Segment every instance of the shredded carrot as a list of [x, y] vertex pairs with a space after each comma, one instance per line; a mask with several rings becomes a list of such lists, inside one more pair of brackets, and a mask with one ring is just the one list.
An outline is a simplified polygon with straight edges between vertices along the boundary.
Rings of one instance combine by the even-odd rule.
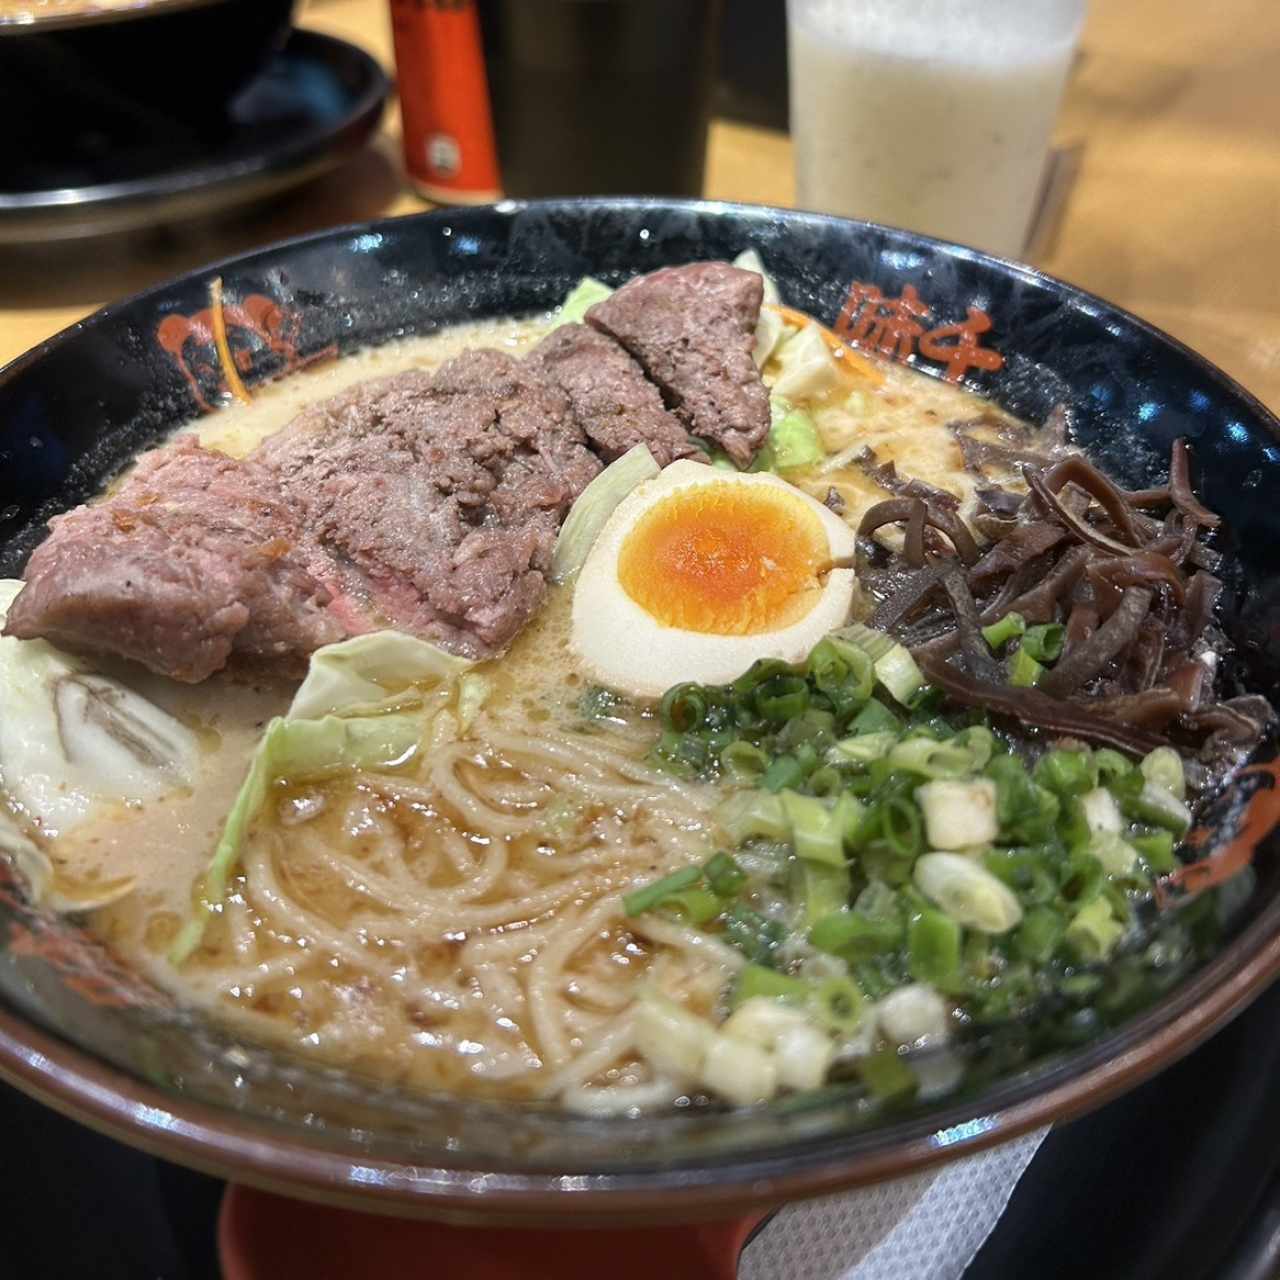
[[877, 386], [884, 384], [884, 375], [871, 360], [859, 353], [836, 334], [806, 314], [793, 308], [782, 305], [763, 304], [788, 323], [802, 328], [809, 325], [815, 326], [842, 369], [855, 379], [865, 379]]
[[228, 387], [235, 398], [246, 404], [251, 403], [251, 397], [241, 378], [233, 359], [229, 344], [223, 308], [222, 277], [214, 277], [209, 285], [211, 319], [215, 345]]

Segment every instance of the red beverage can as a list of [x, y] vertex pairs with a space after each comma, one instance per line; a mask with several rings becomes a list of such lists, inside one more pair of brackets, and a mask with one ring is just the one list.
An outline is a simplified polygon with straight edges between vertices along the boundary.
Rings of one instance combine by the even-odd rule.
[[453, 204], [487, 203], [499, 197], [501, 185], [477, 0], [390, 0], [401, 114], [405, 164], [412, 185], [431, 201]]

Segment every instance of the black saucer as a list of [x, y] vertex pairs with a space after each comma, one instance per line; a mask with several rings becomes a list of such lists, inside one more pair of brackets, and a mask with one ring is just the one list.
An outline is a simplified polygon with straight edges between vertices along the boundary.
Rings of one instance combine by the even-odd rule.
[[168, 119], [105, 114], [73, 136], [9, 154], [0, 172], [0, 243], [31, 243], [122, 231], [204, 216], [279, 193], [335, 166], [366, 142], [378, 126], [391, 84], [379, 64], [361, 49], [338, 39], [298, 29], [262, 73], [232, 99], [224, 113], [200, 125], [182, 125]]

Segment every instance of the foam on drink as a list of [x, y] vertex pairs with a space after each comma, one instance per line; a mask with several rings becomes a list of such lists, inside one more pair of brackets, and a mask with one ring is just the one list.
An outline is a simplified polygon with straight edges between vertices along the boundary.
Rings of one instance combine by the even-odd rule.
[[1023, 246], [1062, 90], [1083, 16], [1084, 0], [987, 0], [979, 7], [942, 0], [789, 0], [793, 136], [796, 142], [798, 201], [801, 205], [901, 226], [1016, 256]]

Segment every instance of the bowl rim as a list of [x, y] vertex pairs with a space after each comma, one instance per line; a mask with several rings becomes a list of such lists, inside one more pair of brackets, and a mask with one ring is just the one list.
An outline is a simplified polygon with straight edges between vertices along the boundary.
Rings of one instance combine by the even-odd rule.
[[[972, 1100], [871, 1130], [797, 1138], [752, 1152], [620, 1172], [555, 1172], [510, 1161], [502, 1173], [443, 1163], [429, 1167], [324, 1146], [323, 1136], [293, 1131], [152, 1085], [0, 1004], [0, 1077], [55, 1109], [127, 1144], [192, 1167], [285, 1194], [396, 1215], [543, 1223], [573, 1207], [578, 1224], [723, 1216], [771, 1202], [821, 1194], [919, 1171], [958, 1155], [975, 1153], [1054, 1121], [1073, 1118], [1108, 1101], [1187, 1053], [1238, 1012], [1280, 972], [1280, 901], [1278, 897], [1206, 964], [1150, 1008], [1085, 1047], [1003, 1080]], [[710, 215], [735, 219], [748, 235], [753, 221], [835, 226], [857, 235], [887, 230], [874, 223], [775, 207], [714, 201], [636, 197], [579, 197], [440, 210], [359, 222], [291, 238], [198, 267], [96, 310], [0, 368], [0, 387], [82, 332], [108, 323], [122, 310], [193, 281], [326, 241], [334, 243], [411, 223], [430, 225], [481, 216], [605, 209]], [[1103, 298], [1029, 266], [967, 247], [889, 228], [936, 253], [979, 261], [1115, 318], [1189, 361], [1280, 441], [1280, 421], [1256, 396], [1187, 345]]]

